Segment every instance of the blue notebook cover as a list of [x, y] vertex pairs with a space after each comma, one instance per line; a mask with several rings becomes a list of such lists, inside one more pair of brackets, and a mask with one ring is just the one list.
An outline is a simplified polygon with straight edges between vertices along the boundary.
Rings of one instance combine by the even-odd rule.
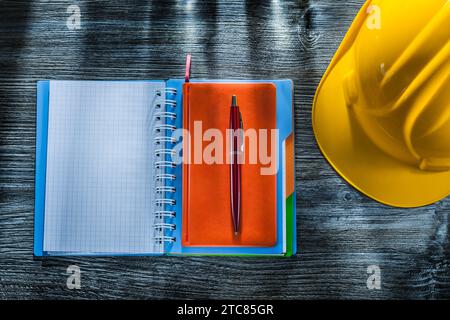
[[[36, 164], [35, 187], [35, 219], [34, 242], [34, 255], [43, 256], [50, 254], [43, 250], [44, 234], [46, 177], [47, 153], [47, 142], [49, 107], [50, 81], [39, 81], [37, 85], [37, 118], [36, 141]], [[201, 254], [206, 255], [210, 254], [225, 255], [279, 255], [285, 253], [287, 245], [283, 239], [286, 235], [287, 231], [282, 227], [286, 225], [286, 202], [284, 174], [282, 169], [277, 172], [277, 241], [274, 247], [182, 247], [181, 241], [167, 242], [164, 250], [166, 254]], [[276, 87], [277, 100], [276, 121], [279, 132], [279, 143], [278, 158], [284, 162], [283, 143], [293, 132], [293, 88], [291, 80], [265, 80], [253, 81], [231, 80], [195, 80], [194, 82], [257, 82], [274, 83]], [[170, 97], [176, 101], [175, 113], [177, 114], [176, 127], [182, 127], [182, 87], [184, 80], [173, 79], [166, 82], [166, 88], [173, 88], [177, 89], [177, 94]], [[174, 207], [176, 218], [166, 218], [166, 223], [173, 223], [177, 226], [174, 231], [168, 230], [164, 231], [166, 236], [181, 239], [181, 221], [182, 217], [181, 210], [181, 191], [175, 194], [176, 203]], [[289, 244], [292, 249], [292, 254], [296, 254], [295, 191], [293, 197], [291, 234], [293, 242]], [[174, 170], [176, 177], [174, 184], [177, 191], [182, 189], [182, 165], [178, 165]], [[59, 252], [51, 255], [74, 255], [73, 253]]]

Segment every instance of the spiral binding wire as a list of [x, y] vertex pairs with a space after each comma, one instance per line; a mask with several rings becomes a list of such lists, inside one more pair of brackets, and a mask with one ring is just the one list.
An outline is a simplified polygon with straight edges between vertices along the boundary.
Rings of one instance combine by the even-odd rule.
[[[154, 139], [155, 149], [155, 167], [156, 171], [155, 178], [162, 185], [156, 185], [155, 192], [157, 195], [155, 202], [157, 209], [155, 213], [155, 218], [162, 222], [155, 223], [153, 226], [158, 232], [154, 239], [158, 243], [172, 243], [176, 241], [175, 237], [171, 236], [171, 232], [176, 229], [176, 225], [170, 221], [177, 216], [174, 207], [177, 201], [171, 197], [176, 193], [176, 187], [171, 185], [176, 179], [174, 172], [176, 165], [170, 158], [174, 155], [173, 146], [177, 141], [172, 137], [172, 133], [176, 130], [175, 122], [177, 115], [174, 111], [177, 105], [175, 98], [177, 92], [177, 88], [165, 88], [165, 98], [164, 107], [160, 104], [155, 104], [156, 111], [154, 115], [155, 122], [154, 131], [156, 135]], [[161, 91], [157, 95], [162, 96]]]

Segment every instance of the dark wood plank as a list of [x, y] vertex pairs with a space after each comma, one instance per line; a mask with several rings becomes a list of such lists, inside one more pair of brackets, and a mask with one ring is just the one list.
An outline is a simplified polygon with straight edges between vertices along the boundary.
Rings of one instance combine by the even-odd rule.
[[[355, 15], [362, 4], [363, 0], [341, 1], [254, 1], [74, 1], [2, 1], [0, 5], [0, 298], [338, 298], [450, 298], [450, 249], [448, 233], [450, 201], [446, 200], [425, 208], [406, 210], [386, 207], [366, 198], [346, 184], [329, 166], [318, 151], [311, 127], [311, 105], [316, 86]], [[188, 51], [194, 56], [193, 76], [200, 78], [292, 78], [295, 84], [296, 168], [299, 255], [289, 259], [271, 259], [192, 257], [124, 257], [35, 259], [32, 254], [33, 235], [36, 83], [37, 79], [165, 79], [182, 76], [184, 57]], [[73, 291], [66, 289], [66, 267], [75, 263], [82, 269], [82, 290]], [[379, 265], [382, 271], [382, 289], [370, 291], [366, 287], [368, 265]], [[67, 8], [72, 2], [81, 8], [81, 30], [70, 31], [66, 26]]]

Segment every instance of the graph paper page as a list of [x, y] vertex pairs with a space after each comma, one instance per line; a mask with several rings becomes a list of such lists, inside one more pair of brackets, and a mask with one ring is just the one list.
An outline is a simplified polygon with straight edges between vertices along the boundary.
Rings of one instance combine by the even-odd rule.
[[47, 152], [44, 234], [44, 251], [87, 254], [142, 254], [161, 253], [163, 249], [161, 245], [154, 243], [154, 197], [154, 176], [152, 126], [153, 115], [156, 103], [162, 103], [162, 97], [157, 95], [158, 90], [163, 93], [165, 88], [164, 82], [76, 81], [51, 81], [50, 86]]

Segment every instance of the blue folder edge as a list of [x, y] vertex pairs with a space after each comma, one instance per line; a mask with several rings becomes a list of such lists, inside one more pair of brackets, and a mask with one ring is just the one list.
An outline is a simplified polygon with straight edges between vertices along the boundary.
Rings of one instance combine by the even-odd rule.
[[[47, 154], [48, 114], [49, 105], [50, 80], [41, 80], [37, 84], [36, 155], [35, 190], [34, 249], [34, 256], [45, 256], [49, 254], [43, 250], [45, 195], [46, 166]], [[293, 85], [291, 80], [195, 80], [194, 82], [213, 82], [272, 83], [276, 85], [277, 101], [277, 127], [279, 131], [279, 142], [280, 146], [293, 131]], [[277, 214], [277, 241], [275, 246], [267, 248], [243, 247], [183, 247], [180, 241], [166, 245], [165, 252], [169, 254], [219, 254], [246, 255], [250, 254], [261, 255], [279, 255], [283, 252], [282, 229], [282, 214]], [[176, 98], [177, 127], [182, 127], [182, 86], [185, 80], [177, 79], [171, 79], [166, 82], [166, 88], [176, 88], [179, 93]], [[173, 222], [178, 226], [173, 235], [181, 240], [181, 204], [182, 192], [177, 192], [175, 210], [177, 214]], [[283, 200], [283, 195], [280, 188], [283, 184], [282, 169], [277, 172], [277, 212], [282, 212]], [[293, 254], [297, 252], [296, 235], [296, 206], [293, 205]], [[182, 188], [181, 178], [182, 174], [182, 166], [180, 165], [175, 169], [177, 178], [175, 183], [178, 191]], [[59, 255], [104, 255], [100, 254], [57, 253]], [[282, 148], [280, 147], [278, 153], [278, 159], [284, 160], [282, 156]], [[135, 254], [113, 254], [117, 256], [130, 256]], [[152, 256], [161, 254], [148, 254]], [[293, 196], [295, 202], [295, 190]]]
[[[174, 222], [178, 228], [171, 234], [176, 237], [177, 241], [166, 246], [166, 253], [179, 254], [209, 254], [254, 255], [278, 255], [283, 253], [283, 214], [277, 214], [277, 241], [274, 247], [186, 247], [181, 245], [181, 240], [182, 211], [181, 207], [182, 199], [182, 192], [177, 192], [175, 197], [176, 201], [175, 211], [176, 215]], [[277, 104], [276, 117], [277, 128], [279, 129], [279, 144], [278, 159], [284, 161], [282, 154], [282, 144], [293, 131], [293, 84], [291, 80], [206, 80], [194, 80], [193, 83], [202, 82], [259, 83], [273, 83], [276, 87]], [[176, 125], [179, 129], [183, 126], [182, 109], [182, 88], [184, 80], [172, 79], [167, 82], [167, 88], [176, 88], [178, 93], [176, 98], [177, 104], [176, 114], [177, 113]], [[283, 202], [287, 202], [282, 193], [283, 180], [282, 169], [277, 172], [277, 212], [283, 212]], [[175, 170], [177, 191], [182, 189], [182, 165], [178, 165]], [[296, 209], [294, 204], [293, 209], [293, 242], [292, 246], [294, 255], [296, 252]], [[295, 191], [293, 195], [295, 201]]]
[[45, 197], [46, 166], [47, 150], [48, 109], [50, 81], [38, 81], [37, 87], [36, 138], [36, 158], [35, 181], [35, 209], [34, 232], [34, 256], [44, 256], [43, 245], [44, 219]]

